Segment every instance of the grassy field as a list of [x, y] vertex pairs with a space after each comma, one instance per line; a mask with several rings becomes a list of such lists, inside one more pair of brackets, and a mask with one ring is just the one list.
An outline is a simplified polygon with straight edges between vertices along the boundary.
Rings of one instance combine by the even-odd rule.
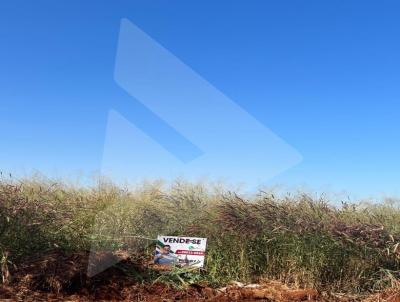
[[108, 182], [100, 182], [94, 187], [81, 187], [40, 179], [9, 180], [4, 178], [0, 182], [0, 253], [3, 280], [7, 279], [7, 270], [31, 255], [42, 254], [55, 249], [71, 252], [104, 249], [127, 250], [136, 258], [149, 257], [154, 247], [153, 242], [142, 237], [155, 238], [158, 234], [208, 237], [208, 243], [206, 269], [198, 278], [214, 285], [224, 284], [231, 281], [253, 282], [262, 279], [272, 279], [298, 286], [315, 288], [319, 290], [354, 293], [368, 292], [398, 286], [400, 266], [400, 206], [394, 202], [387, 202], [379, 205], [365, 204], [343, 204], [339, 207], [332, 206], [328, 200], [312, 198], [304, 194], [279, 197], [267, 192], [261, 192], [251, 197], [245, 197], [221, 189], [208, 186], [179, 183], [166, 187], [155, 184], [145, 184], [129, 189], [116, 186]]

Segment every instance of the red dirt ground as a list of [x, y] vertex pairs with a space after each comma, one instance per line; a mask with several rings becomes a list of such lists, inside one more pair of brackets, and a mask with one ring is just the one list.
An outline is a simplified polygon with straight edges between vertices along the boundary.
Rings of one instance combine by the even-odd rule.
[[[291, 289], [281, 283], [273, 281], [267, 281], [261, 284], [243, 285], [236, 283], [221, 289], [213, 289], [209, 287], [199, 285], [191, 286], [184, 290], [178, 290], [170, 288], [163, 284], [140, 284], [125, 272], [132, 271], [141, 272], [143, 266], [132, 262], [128, 256], [102, 253], [96, 254], [95, 261], [106, 262], [115, 262], [119, 261], [119, 265], [107, 269], [91, 278], [87, 276], [89, 253], [76, 253], [68, 255], [60, 251], [54, 251], [39, 257], [28, 259], [11, 271], [12, 280], [9, 285], [0, 286], [0, 301], [119, 301], [146, 301], [150, 302], [185, 301], [204, 301], [217, 302], [240, 301], [274, 301], [278, 302], [293, 301], [356, 301], [373, 302], [377, 301], [400, 302], [400, 292], [388, 291], [384, 293], [373, 295], [363, 300], [358, 298], [321, 294], [312, 289]], [[99, 264], [95, 262], [91, 265]]]

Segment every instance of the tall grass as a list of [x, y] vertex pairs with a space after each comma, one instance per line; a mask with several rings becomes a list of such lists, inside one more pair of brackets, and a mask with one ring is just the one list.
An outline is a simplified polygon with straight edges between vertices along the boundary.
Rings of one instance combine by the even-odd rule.
[[145, 238], [155, 238], [158, 234], [173, 235], [199, 236], [208, 238], [207, 260], [205, 276], [210, 282], [220, 284], [233, 280], [250, 282], [265, 278], [277, 279], [287, 283], [327, 290], [354, 292], [362, 292], [397, 286], [400, 268], [400, 206], [393, 201], [377, 205], [369, 204], [344, 204], [340, 207], [334, 207], [326, 199], [315, 199], [303, 194], [295, 196], [277, 197], [266, 192], [247, 198], [219, 189], [211, 189], [207, 186], [182, 183], [167, 187], [157, 184], [144, 184], [128, 190], [103, 181], [94, 187], [79, 187], [42, 179], [4, 180], [0, 182], [0, 256], [7, 257], [7, 261], [17, 264], [28, 256], [56, 248], [71, 251], [79, 251], [100, 248], [128, 249], [136, 258], [150, 255], [153, 244]]

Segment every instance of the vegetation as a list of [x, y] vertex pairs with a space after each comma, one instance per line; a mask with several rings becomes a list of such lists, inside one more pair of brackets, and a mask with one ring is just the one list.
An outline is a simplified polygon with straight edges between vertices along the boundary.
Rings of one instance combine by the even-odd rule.
[[332, 291], [361, 292], [372, 291], [397, 286], [400, 272], [400, 206], [394, 201], [378, 204], [343, 204], [336, 208], [323, 198], [316, 199], [304, 194], [280, 197], [263, 192], [251, 197], [245, 197], [219, 189], [213, 189], [200, 185], [177, 183], [167, 188], [159, 184], [145, 184], [132, 189], [122, 188], [101, 180], [96, 187], [80, 187], [42, 179], [7, 180], [3, 178], [0, 182], [0, 254], [3, 279], [7, 267], [18, 263], [29, 256], [56, 249], [68, 252], [110, 249], [125, 250], [138, 259], [151, 257], [153, 242], [147, 238], [155, 238], [157, 234], [208, 237], [207, 262], [205, 271], [200, 274], [174, 271], [169, 279], [164, 275], [154, 275], [154, 280], [177, 280], [184, 283], [187, 278], [203, 279], [212, 284], [223, 284], [232, 280], [250, 282], [265, 278], [279, 280], [286, 283]]

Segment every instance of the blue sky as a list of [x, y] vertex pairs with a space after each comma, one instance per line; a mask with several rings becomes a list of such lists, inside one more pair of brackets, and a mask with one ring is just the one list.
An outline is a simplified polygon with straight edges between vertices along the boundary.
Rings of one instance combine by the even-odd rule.
[[400, 4], [396, 1], [138, 1], [6, 1], [0, 3], [0, 166], [3, 171], [27, 173], [35, 169], [51, 175], [66, 176], [95, 173], [101, 166], [109, 110], [129, 111], [137, 127], [162, 131], [161, 123], [152, 112], [138, 102], [132, 102], [132, 98], [116, 84], [113, 76], [121, 17], [129, 19], [302, 154], [303, 162], [273, 179], [271, 183], [293, 186], [304, 185], [316, 191], [345, 191], [358, 196], [399, 195], [400, 163], [400, 125], [398, 121], [400, 114], [400, 39]]

